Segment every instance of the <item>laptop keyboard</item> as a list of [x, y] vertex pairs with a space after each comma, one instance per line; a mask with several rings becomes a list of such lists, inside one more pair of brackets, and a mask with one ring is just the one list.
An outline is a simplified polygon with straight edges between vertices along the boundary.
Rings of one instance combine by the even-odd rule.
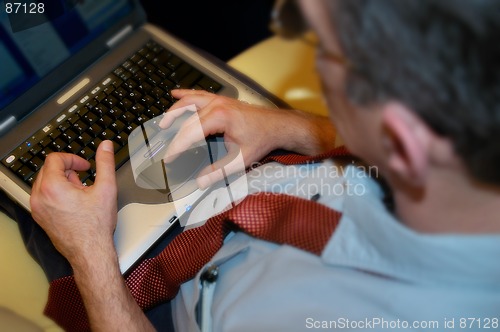
[[215, 93], [221, 89], [222, 85], [199, 71], [153, 41], [149, 41], [138, 51], [132, 55], [99, 83], [82, 95], [78, 102], [59, 114], [42, 128], [5, 157], [1, 162], [31, 187], [47, 155], [53, 152], [67, 152], [76, 154], [91, 162], [91, 167], [88, 171], [79, 173], [82, 184], [88, 186], [93, 184], [95, 177], [95, 154], [99, 143], [106, 139], [114, 141], [116, 170], [129, 159], [128, 136], [134, 129], [150, 119], [161, 114], [176, 101], [169, 93], [173, 88], [187, 88], [207, 90]]

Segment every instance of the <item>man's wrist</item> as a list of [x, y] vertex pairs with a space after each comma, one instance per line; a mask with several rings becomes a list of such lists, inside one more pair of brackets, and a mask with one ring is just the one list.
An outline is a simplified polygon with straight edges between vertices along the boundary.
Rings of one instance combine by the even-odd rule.
[[80, 271], [85, 272], [93, 270], [97, 270], [100, 268], [109, 268], [113, 266], [118, 266], [118, 258], [116, 250], [114, 246], [112, 238], [107, 241], [94, 241], [88, 242], [80, 248], [80, 250], [71, 257], [67, 257], [74, 271], [75, 277]]
[[336, 132], [334, 127], [326, 117], [325, 117], [303, 112], [297, 111], [290, 118], [287, 126], [289, 131], [287, 135], [290, 139], [285, 142], [284, 149], [307, 155], [316, 155], [327, 152], [335, 147]]

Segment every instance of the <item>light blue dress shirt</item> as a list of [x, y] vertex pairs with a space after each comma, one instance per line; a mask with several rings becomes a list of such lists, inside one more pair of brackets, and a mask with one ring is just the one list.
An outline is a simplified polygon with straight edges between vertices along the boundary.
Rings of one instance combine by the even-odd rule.
[[[295, 195], [308, 199], [319, 192], [319, 202], [342, 212], [343, 216], [338, 227], [320, 257], [286, 245], [277, 245], [256, 239], [242, 233], [232, 234], [207, 266], [219, 266], [219, 272], [210, 309], [213, 331], [309, 331], [313, 330], [396, 331], [500, 331], [500, 235], [434, 235], [417, 233], [401, 224], [382, 204], [382, 190], [370, 176], [374, 171], [349, 165], [336, 173], [342, 166], [326, 160], [323, 164], [303, 166], [284, 166], [273, 163], [258, 168], [248, 175], [249, 192], [269, 191]], [[194, 279], [182, 285], [180, 292], [173, 302], [173, 312], [176, 331], [199, 331], [195, 313], [200, 294], [200, 273]], [[236, 190], [235, 196], [247, 194]]]

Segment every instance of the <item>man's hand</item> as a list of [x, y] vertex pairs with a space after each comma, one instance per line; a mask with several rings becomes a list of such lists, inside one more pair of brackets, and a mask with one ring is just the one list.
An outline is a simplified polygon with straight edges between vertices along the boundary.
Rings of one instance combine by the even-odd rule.
[[30, 203], [33, 217], [47, 233], [57, 249], [72, 263], [77, 258], [86, 255], [106, 243], [112, 243], [113, 233], [116, 225], [117, 211], [116, 200], [117, 194], [114, 157], [112, 141], [104, 141], [98, 148], [96, 159], [96, 175], [95, 184], [89, 187], [83, 186], [76, 172], [87, 170], [90, 166], [89, 162], [75, 155], [63, 153], [53, 153], [48, 155], [33, 187]]
[[[326, 118], [299, 111], [270, 108], [252, 105], [234, 99], [196, 90], [173, 90], [172, 95], [180, 100], [165, 114], [160, 124], [162, 128], [168, 128], [181, 113], [174, 110], [193, 104], [197, 107], [198, 115], [185, 121], [180, 130], [169, 146], [166, 156], [165, 161], [170, 161], [202, 138], [192, 134], [199, 132], [194, 126], [201, 126], [204, 136], [223, 134], [228, 152], [228, 156], [203, 170], [198, 177], [198, 185], [204, 188], [220, 179], [222, 172], [212, 172], [224, 166], [226, 172], [231, 173], [233, 169], [231, 162], [237, 153], [241, 153], [246, 167], [259, 160], [275, 149], [284, 149], [307, 155], [313, 155], [328, 151], [334, 147], [335, 131], [329, 120]], [[235, 170], [240, 168], [234, 165]]]
[[53, 153], [48, 156], [33, 187], [31, 198], [31, 207], [33, 217], [47, 233], [57, 249], [66, 257], [72, 266], [76, 283], [80, 291], [93, 331], [153, 331], [154, 329], [129, 291], [120, 272], [117, 256], [113, 241], [113, 235], [117, 219], [117, 192], [113, 146], [111, 141], [103, 141], [98, 148], [96, 156], [96, 177], [94, 185], [89, 187], [83, 186], [76, 172], [86, 170], [90, 167], [89, 162], [77, 156], [63, 153]]

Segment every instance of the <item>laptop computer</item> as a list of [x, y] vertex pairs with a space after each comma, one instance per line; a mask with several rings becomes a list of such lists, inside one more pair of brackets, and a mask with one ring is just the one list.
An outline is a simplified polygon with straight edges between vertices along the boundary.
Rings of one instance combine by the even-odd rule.
[[[119, 198], [118, 224], [115, 236], [121, 271], [125, 273], [167, 232], [177, 226], [177, 221], [203, 197], [204, 192], [195, 188], [176, 198], [159, 190], [137, 185], [129, 153], [129, 136], [141, 125], [157, 117], [175, 102], [168, 91], [176, 87], [202, 89], [256, 104], [273, 106], [271, 99], [223, 65], [194, 49], [160, 29], [147, 23], [145, 14], [137, 0], [88, 0], [80, 1], [63, 0], [33, 3], [26, 1], [0, 13], [0, 141], [0, 188], [25, 209], [30, 210], [29, 197], [33, 183], [46, 155], [55, 151], [73, 152], [93, 162], [96, 146], [104, 139], [114, 140]], [[92, 185], [94, 177], [93, 170], [79, 174], [84, 185]]]

